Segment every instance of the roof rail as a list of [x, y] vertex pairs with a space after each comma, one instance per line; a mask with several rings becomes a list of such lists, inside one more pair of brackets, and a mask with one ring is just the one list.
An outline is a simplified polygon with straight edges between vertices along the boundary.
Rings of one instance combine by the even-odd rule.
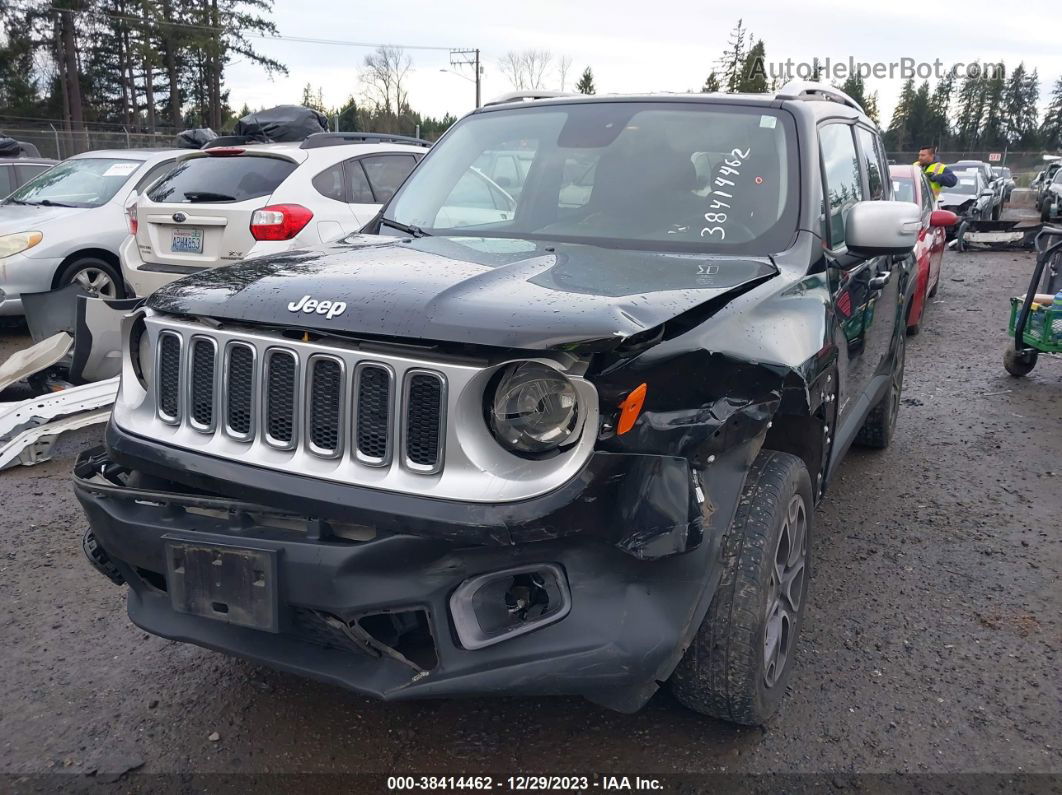
[[577, 96], [577, 95], [570, 92], [525, 89], [506, 93], [488, 101], [483, 103], [483, 107], [509, 103], [533, 100]]
[[395, 143], [431, 147], [431, 142], [415, 137], [392, 134], [378, 133], [348, 132], [322, 132], [309, 135], [299, 146], [303, 150], [348, 144], [363, 143]]
[[836, 88], [827, 84], [817, 82], [801, 80], [793, 80], [786, 84], [776, 93], [775, 98], [782, 100], [797, 99], [833, 101], [847, 106], [856, 110], [865, 115], [866, 113], [862, 106], [848, 95]]

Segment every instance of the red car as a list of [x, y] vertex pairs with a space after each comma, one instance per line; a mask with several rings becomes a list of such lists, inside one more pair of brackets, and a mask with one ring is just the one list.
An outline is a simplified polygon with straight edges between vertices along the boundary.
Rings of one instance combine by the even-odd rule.
[[928, 299], [936, 294], [939, 282], [941, 263], [945, 247], [945, 228], [957, 224], [958, 218], [953, 212], [938, 209], [931, 188], [921, 169], [911, 165], [890, 165], [890, 174], [893, 184], [893, 196], [895, 200], [913, 202], [922, 208], [922, 223], [917, 243], [913, 252], [918, 268], [914, 292], [907, 314], [907, 333], [913, 335], [918, 333]]

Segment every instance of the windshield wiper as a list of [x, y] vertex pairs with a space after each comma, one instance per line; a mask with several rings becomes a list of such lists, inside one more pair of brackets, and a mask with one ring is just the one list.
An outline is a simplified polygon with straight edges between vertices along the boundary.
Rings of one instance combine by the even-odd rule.
[[230, 195], [208, 191], [185, 191], [184, 195], [189, 201], [194, 203], [198, 202], [219, 201], [236, 201], [235, 197]]
[[41, 206], [56, 207], [75, 207], [75, 205], [58, 202], [53, 201], [48, 199], [44, 199], [39, 202], [35, 203]]
[[430, 235], [419, 227], [414, 225], [408, 225], [383, 217], [385, 218], [381, 218], [381, 223], [403, 232], [415, 238], [425, 237]]

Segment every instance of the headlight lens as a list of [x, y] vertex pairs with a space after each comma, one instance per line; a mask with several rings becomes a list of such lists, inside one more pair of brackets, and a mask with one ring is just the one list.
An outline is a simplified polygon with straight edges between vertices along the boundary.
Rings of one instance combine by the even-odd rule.
[[539, 363], [528, 362], [509, 366], [502, 374], [489, 409], [489, 421], [492, 432], [501, 445], [518, 454], [538, 454], [555, 450], [571, 440], [577, 429], [579, 417], [579, 404], [577, 392], [571, 381], [553, 368]]
[[43, 234], [38, 231], [28, 231], [0, 236], [0, 258], [11, 256], [27, 250], [39, 244], [43, 239]]

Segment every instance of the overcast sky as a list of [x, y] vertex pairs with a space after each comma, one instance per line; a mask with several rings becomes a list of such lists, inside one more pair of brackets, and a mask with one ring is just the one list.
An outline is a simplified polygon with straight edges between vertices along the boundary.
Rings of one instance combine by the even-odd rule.
[[[411, 105], [424, 114], [440, 116], [448, 111], [459, 116], [475, 107], [473, 84], [441, 70], [450, 68], [448, 52], [412, 47], [479, 47], [483, 53], [483, 99], [511, 90], [496, 62], [505, 52], [533, 47], [571, 56], [573, 62], [567, 87], [570, 91], [585, 65], [592, 66], [598, 93], [698, 90], [720, 54], [739, 15], [753, 35], [764, 40], [768, 61], [825, 59], [891, 62], [906, 57], [921, 61], [963, 62], [1004, 60], [1009, 70], [1021, 61], [1040, 70], [1042, 109], [1062, 69], [1058, 3], [1043, 0], [1002, 3], [997, 0], [967, 0], [954, 4], [959, 13], [930, 13], [930, 7], [943, 12], [948, 6], [917, 1], [804, 0], [797, 5], [779, 0], [762, 0], [750, 8], [744, 4], [678, 0], [658, 4], [623, 0], [536, 0], [524, 3], [451, 0], [368, 3], [345, 0], [276, 0], [274, 19], [281, 35], [405, 45], [414, 67], [409, 83]], [[227, 73], [231, 105], [258, 107], [299, 101], [305, 83], [322, 88], [326, 105], [338, 105], [349, 95], [359, 96], [358, 72], [368, 48], [254, 39], [256, 48], [288, 65], [289, 76], [268, 80], [259, 68], [238, 60]], [[879, 93], [883, 124], [887, 125], [902, 79], [868, 81]]]

